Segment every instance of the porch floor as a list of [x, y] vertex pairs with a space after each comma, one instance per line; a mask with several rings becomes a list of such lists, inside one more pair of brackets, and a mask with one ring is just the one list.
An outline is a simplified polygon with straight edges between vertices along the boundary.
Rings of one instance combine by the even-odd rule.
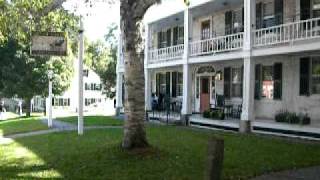
[[[264, 120], [258, 119], [252, 122], [252, 131], [255, 133], [270, 134], [283, 136], [296, 137], [304, 138], [309, 139], [320, 140], [320, 124], [302, 125], [297, 125], [281, 123], [276, 122], [272, 120]], [[191, 126], [203, 128], [220, 129], [224, 130], [239, 131], [239, 119], [214, 120], [210, 119], [204, 118], [199, 114], [195, 114], [197, 115], [192, 115], [189, 119], [189, 125]]]

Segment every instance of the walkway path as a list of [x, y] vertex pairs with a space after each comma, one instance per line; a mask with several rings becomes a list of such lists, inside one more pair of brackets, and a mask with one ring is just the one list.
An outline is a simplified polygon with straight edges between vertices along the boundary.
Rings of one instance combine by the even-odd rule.
[[[65, 122], [60, 121], [58, 120], [54, 120], [53, 123], [53, 127], [52, 129], [36, 131], [32, 132], [23, 133], [10, 135], [3, 137], [3, 141], [5, 139], [13, 139], [22, 137], [26, 137], [31, 136], [40, 135], [58, 132], [65, 131], [73, 131], [77, 130], [77, 126], [73, 124]], [[119, 129], [123, 127], [121, 126], [87, 126], [89, 127], [84, 127], [85, 130], [96, 129]], [[45, 124], [47, 124], [47, 119], [42, 119], [44, 120], [40, 120]]]
[[320, 180], [320, 166], [316, 167], [313, 167], [305, 168], [294, 170], [289, 170], [278, 172], [268, 174], [257, 177], [252, 179], [253, 180]]

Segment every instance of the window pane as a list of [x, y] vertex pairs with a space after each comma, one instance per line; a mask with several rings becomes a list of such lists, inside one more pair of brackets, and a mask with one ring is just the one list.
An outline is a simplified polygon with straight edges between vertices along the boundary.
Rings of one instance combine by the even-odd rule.
[[242, 87], [242, 68], [232, 68], [232, 82], [231, 91], [232, 97], [241, 97]]
[[273, 75], [273, 66], [263, 66], [262, 71], [262, 94], [261, 92], [262, 97], [269, 99], [273, 99], [274, 86]]
[[320, 60], [318, 57], [317, 59], [313, 59], [312, 62], [312, 93], [315, 94], [320, 94]]

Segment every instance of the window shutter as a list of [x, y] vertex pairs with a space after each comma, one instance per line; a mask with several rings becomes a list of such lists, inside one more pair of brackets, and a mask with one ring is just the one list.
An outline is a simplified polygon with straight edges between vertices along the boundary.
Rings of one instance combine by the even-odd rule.
[[156, 75], [156, 94], [159, 98], [160, 92], [160, 75], [158, 72]]
[[310, 95], [310, 77], [310, 58], [306, 57], [307, 58], [301, 58], [300, 61], [300, 95], [304, 95], [306, 96]]
[[260, 2], [261, 3], [257, 3], [256, 6], [256, 29], [261, 29], [262, 27], [263, 22], [262, 19], [262, 6], [264, 5]]
[[177, 45], [178, 43], [178, 31], [179, 31], [178, 27], [175, 27], [173, 30], [173, 45]]
[[225, 14], [225, 34], [228, 35], [228, 34], [232, 34], [232, 11], [227, 11]]
[[56, 99], [52, 98], [52, 106], [54, 106], [55, 100]]
[[242, 32], [244, 32], [244, 7], [242, 7], [242, 21], [241, 26], [242, 24], [241, 31]]
[[225, 98], [230, 98], [230, 94], [231, 82], [231, 69], [229, 66], [228, 68], [224, 68], [224, 94]]
[[158, 32], [158, 49], [161, 48], [162, 32]]
[[275, 0], [275, 21], [276, 25], [279, 25], [283, 23], [283, 0]]
[[167, 42], [166, 47], [170, 47], [172, 45], [171, 42], [171, 29], [168, 29], [166, 34], [167, 36]]
[[242, 66], [241, 69], [241, 97], [243, 97], [243, 85], [244, 71], [244, 66]]
[[300, 16], [301, 20], [306, 20], [310, 18], [311, 16], [310, 12], [311, 4], [311, 0], [300, 0], [300, 9], [301, 13], [300, 11], [301, 18]]
[[261, 64], [257, 64], [255, 67], [255, 93], [254, 91], [255, 95], [255, 99], [260, 99], [261, 95], [261, 72], [262, 68]]
[[176, 87], [177, 85], [177, 72], [173, 72], [172, 75], [172, 97], [176, 97], [177, 95], [177, 91], [176, 93], [177, 89]]
[[170, 72], [167, 72], [166, 75], [166, 95], [170, 95]]
[[276, 63], [274, 66], [274, 99], [276, 99], [280, 100], [282, 97], [282, 63]]

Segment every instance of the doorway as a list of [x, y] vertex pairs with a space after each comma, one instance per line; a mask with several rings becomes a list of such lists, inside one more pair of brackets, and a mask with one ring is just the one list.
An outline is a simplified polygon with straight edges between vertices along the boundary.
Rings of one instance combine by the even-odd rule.
[[210, 109], [210, 83], [209, 79], [211, 78], [207, 77], [201, 77], [200, 80], [200, 112], [202, 113], [207, 110]]

